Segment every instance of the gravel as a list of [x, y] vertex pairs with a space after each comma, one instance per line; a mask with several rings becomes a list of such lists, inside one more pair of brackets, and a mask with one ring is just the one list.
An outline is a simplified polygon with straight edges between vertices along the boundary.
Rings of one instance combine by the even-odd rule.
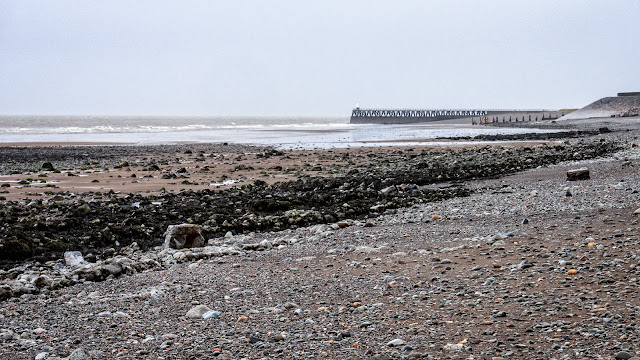
[[[282, 230], [210, 238], [205, 248], [180, 250], [156, 248], [144, 250], [132, 244], [103, 262], [66, 266], [63, 259], [46, 264], [27, 263], [5, 272], [3, 277], [28, 288], [64, 277], [69, 281], [52, 289], [47, 285], [0, 302], [0, 359], [186, 358], [253, 359], [285, 358], [468, 359], [564, 359], [631, 358], [638, 355], [640, 303], [637, 296], [640, 260], [640, 216], [635, 212], [640, 206], [640, 155], [636, 131], [603, 135], [623, 141], [623, 150], [603, 159], [570, 161], [502, 177], [466, 182], [470, 195], [393, 209], [365, 218]], [[590, 169], [590, 180], [566, 182], [566, 171], [583, 167]], [[428, 185], [437, 189], [449, 184]]]

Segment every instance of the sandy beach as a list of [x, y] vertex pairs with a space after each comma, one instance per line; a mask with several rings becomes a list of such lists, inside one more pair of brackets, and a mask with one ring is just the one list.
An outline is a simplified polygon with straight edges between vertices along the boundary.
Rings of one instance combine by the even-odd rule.
[[[170, 359], [193, 358], [251, 359], [273, 358], [390, 359], [597, 359], [630, 358], [638, 355], [638, 255], [640, 251], [640, 155], [638, 125], [626, 126], [595, 135], [545, 141], [457, 147], [394, 147], [296, 151], [238, 145], [188, 144], [165, 146], [45, 146], [29, 153], [14, 147], [0, 148], [3, 157], [2, 195], [3, 237], [19, 236], [30, 250], [15, 255], [39, 254], [14, 264], [5, 259], [0, 275], [0, 357], [8, 359]], [[182, 222], [202, 225], [207, 244], [202, 248], [178, 250], [162, 248], [162, 234], [168, 225]], [[69, 267], [61, 257], [64, 250], [81, 250], [87, 263]], [[588, 167], [590, 179], [567, 182], [567, 170]], [[17, 243], [3, 243], [4, 251]], [[48, 161], [54, 169], [42, 169]]]

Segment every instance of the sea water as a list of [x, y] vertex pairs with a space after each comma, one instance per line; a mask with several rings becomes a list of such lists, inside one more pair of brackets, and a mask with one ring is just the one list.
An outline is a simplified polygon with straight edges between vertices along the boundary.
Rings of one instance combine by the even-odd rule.
[[[443, 144], [438, 138], [475, 136], [480, 135], [511, 134], [554, 131], [528, 128], [501, 128], [463, 124], [448, 124], [428, 123], [393, 125], [369, 124], [349, 124], [348, 117], [212, 117], [126, 116], [8, 116], [0, 116], [0, 143], [111, 143], [134, 144], [217, 143], [229, 143], [267, 145], [287, 149], [339, 148], [363, 146], [386, 146]], [[446, 144], [459, 144], [465, 141], [454, 141]]]

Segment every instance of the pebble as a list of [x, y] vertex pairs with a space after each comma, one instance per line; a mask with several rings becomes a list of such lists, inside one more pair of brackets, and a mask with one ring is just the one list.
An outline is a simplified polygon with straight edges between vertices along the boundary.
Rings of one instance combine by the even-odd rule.
[[[638, 239], [637, 218], [628, 211], [611, 211], [608, 197], [638, 186], [629, 181], [618, 192], [605, 189], [571, 187], [574, 197], [548, 202], [549, 197], [563, 195], [545, 179], [507, 188], [510, 195], [489, 194], [499, 199], [488, 206], [482, 193], [474, 193], [471, 198], [421, 204], [375, 216], [376, 228], [349, 227], [322, 237], [304, 228], [254, 235], [240, 233], [227, 241], [222, 238], [211, 239], [212, 249], [241, 249], [242, 244], [270, 244], [262, 252], [237, 250], [241, 253], [201, 257], [202, 250], [194, 249], [180, 253], [180, 264], [173, 252], [136, 252], [127, 256], [134, 264], [143, 263], [142, 253], [160, 265], [130, 272], [123, 266], [124, 276], [100, 283], [78, 276], [78, 286], [15, 296], [0, 307], [0, 331], [2, 335], [0, 357], [5, 359], [6, 349], [26, 349], [31, 360], [39, 352], [65, 354], [81, 344], [90, 350], [93, 359], [97, 350], [105, 350], [105, 358], [264, 358], [457, 358], [462, 359], [549, 358], [582, 352], [576, 358], [596, 358], [600, 353], [611, 357], [619, 350], [637, 344], [637, 326], [627, 315], [639, 312], [633, 294], [638, 278]], [[182, 317], [185, 309], [212, 301], [226, 313], [208, 310], [217, 320], [192, 322]], [[557, 207], [591, 206], [590, 195], [606, 203], [604, 214], [580, 210], [581, 220], [556, 211]], [[53, 267], [42, 263], [20, 273], [27, 284]], [[278, 248], [272, 238], [297, 235], [301, 245]], [[437, 211], [448, 221], [424, 225], [423, 221]], [[606, 244], [606, 252], [587, 246], [584, 237], [591, 235], [596, 239], [589, 242]], [[38, 307], [51, 309], [57, 326], [37, 312]], [[74, 329], [74, 322], [63, 319], [68, 314], [76, 314], [84, 328]], [[532, 187], [543, 189], [535, 200], [525, 198]], [[515, 271], [522, 260], [535, 266], [525, 271]], [[572, 265], [584, 276], [564, 276]], [[117, 309], [124, 309], [132, 321], [119, 319]], [[607, 219], [625, 234], [607, 230]], [[35, 336], [37, 326], [48, 326], [43, 336]], [[5, 279], [17, 279], [15, 273], [3, 269]], [[518, 226], [525, 214], [531, 221], [529, 226]], [[220, 237], [228, 229], [211, 219], [209, 224], [221, 227]], [[353, 252], [357, 246], [369, 246], [369, 251]], [[200, 260], [199, 266], [189, 270], [188, 263]], [[85, 327], [94, 340], [82, 338]], [[91, 205], [109, 204], [107, 197]], [[447, 260], [460, 265], [439, 266]], [[434, 260], [446, 252], [449, 259]], [[512, 228], [516, 233], [503, 243]], [[46, 349], [44, 344], [55, 344], [56, 349]], [[100, 254], [86, 259], [101, 261]], [[415, 249], [418, 238], [422, 252]], [[288, 271], [295, 263], [297, 273]], [[564, 202], [580, 201], [576, 206]], [[208, 221], [194, 218], [183, 221]], [[172, 331], [178, 334], [157, 335]], [[108, 261], [117, 261], [114, 254]]]
[[88, 355], [86, 353], [83, 348], [76, 348], [67, 358], [67, 360], [83, 360], [88, 359]]
[[202, 315], [202, 318], [205, 319], [215, 318], [219, 317], [221, 313], [218, 311], [211, 310], [209, 311], [208, 311]]
[[247, 339], [250, 344], [254, 344], [257, 343], [262, 342], [264, 341], [260, 338], [252, 336], [251, 336]]
[[204, 305], [197, 305], [189, 310], [186, 314], [187, 317], [196, 319], [197, 318], [202, 318], [204, 314], [205, 314], [212, 311], [208, 306]]
[[397, 338], [388, 342], [387, 345], [389, 347], [395, 347], [400, 346], [405, 344], [403, 340], [399, 338]]
[[447, 343], [443, 348], [445, 350], [453, 352], [460, 351], [463, 349], [464, 345], [459, 343]]

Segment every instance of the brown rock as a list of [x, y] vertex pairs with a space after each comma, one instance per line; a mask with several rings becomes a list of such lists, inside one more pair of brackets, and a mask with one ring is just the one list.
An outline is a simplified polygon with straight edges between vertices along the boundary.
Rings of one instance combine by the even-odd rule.
[[581, 168], [579, 169], [568, 170], [567, 173], [567, 181], [573, 181], [586, 180], [590, 179], [589, 169], [587, 168]]

